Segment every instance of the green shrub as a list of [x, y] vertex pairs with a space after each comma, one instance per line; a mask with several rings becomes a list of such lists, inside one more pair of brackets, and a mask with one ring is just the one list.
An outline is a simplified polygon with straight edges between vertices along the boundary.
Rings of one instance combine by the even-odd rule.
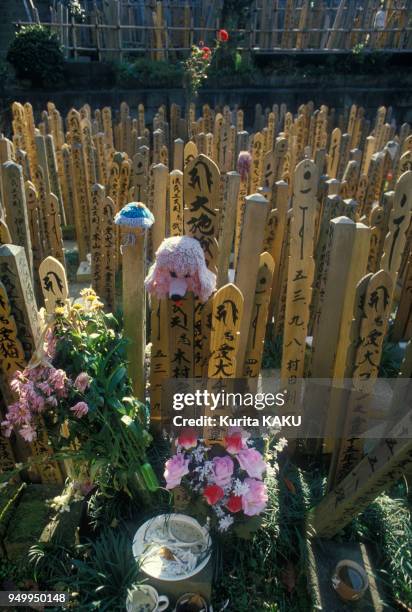
[[171, 63], [163, 60], [157, 61], [142, 58], [131, 62], [123, 62], [118, 66], [117, 75], [117, 83], [120, 87], [127, 88], [148, 88], [152, 87], [159, 88], [178, 88], [182, 87], [183, 81], [183, 69], [181, 65], [177, 63]]
[[11, 63], [15, 70], [17, 77], [23, 79], [30, 79], [33, 85], [42, 86], [48, 84], [56, 84], [61, 78], [63, 74], [64, 58], [57, 35], [40, 25], [31, 25], [29, 26], [23, 26], [17, 33], [8, 51], [7, 60]]

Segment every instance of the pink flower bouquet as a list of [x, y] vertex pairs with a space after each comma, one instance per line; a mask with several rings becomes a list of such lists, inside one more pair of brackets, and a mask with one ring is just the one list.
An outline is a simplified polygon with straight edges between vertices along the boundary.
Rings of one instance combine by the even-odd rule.
[[263, 480], [268, 467], [261, 453], [255, 448], [247, 433], [239, 429], [231, 429], [221, 444], [206, 446], [203, 440], [197, 437], [196, 431], [188, 430], [183, 431], [176, 441], [176, 454], [166, 461], [164, 474], [167, 489], [171, 491], [182, 485], [192, 499], [198, 498], [203, 502], [219, 532], [226, 532], [231, 526], [262, 514], [266, 507], [268, 499], [266, 486]]

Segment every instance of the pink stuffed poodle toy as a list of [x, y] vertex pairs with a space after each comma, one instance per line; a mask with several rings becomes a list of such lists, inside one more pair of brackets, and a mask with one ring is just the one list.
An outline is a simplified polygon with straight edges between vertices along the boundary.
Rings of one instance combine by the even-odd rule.
[[169, 297], [173, 300], [177, 301], [184, 297], [187, 291], [191, 291], [198, 297], [201, 302], [205, 302], [216, 288], [216, 275], [207, 269], [203, 250], [199, 242], [195, 239], [187, 236], [182, 237], [172, 237], [164, 239], [156, 252], [155, 262], [151, 267], [145, 280], [145, 285], [149, 293], [161, 298]]

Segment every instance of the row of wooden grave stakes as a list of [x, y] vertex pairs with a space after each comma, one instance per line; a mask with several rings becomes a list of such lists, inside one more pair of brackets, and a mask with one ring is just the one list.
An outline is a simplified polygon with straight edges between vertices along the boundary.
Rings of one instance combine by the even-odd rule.
[[[4, 380], [30, 360], [40, 337], [39, 304], [52, 314], [55, 304], [68, 300], [62, 227], [73, 225], [80, 258], [79, 274], [89, 269], [91, 283], [109, 312], [116, 308], [115, 278], [121, 264], [119, 231], [112, 219], [128, 201], [143, 201], [152, 211], [156, 220], [147, 237], [144, 258], [135, 264], [141, 275], [165, 237], [187, 235], [200, 240], [208, 267], [217, 274], [217, 290], [204, 305], [189, 293], [180, 303], [151, 298], [147, 340], [151, 343], [150, 392], [152, 427], [162, 427], [162, 383], [168, 378], [259, 378], [265, 338], [269, 347], [281, 336], [283, 345], [280, 378], [287, 387], [292, 407], [301, 401], [299, 381], [305, 376], [337, 380], [351, 378], [357, 395], [344, 410], [340, 393], [331, 392], [322, 451], [332, 456], [327, 495], [313, 514], [313, 526], [319, 534], [332, 535], [412, 463], [412, 444], [405, 437], [383, 442], [365, 456], [363, 441], [350, 435], [355, 414], [359, 427], [359, 393], [365, 406], [364, 420], [373, 409], [370, 393], [377, 376], [390, 315], [396, 312], [391, 335], [394, 340], [411, 339], [412, 137], [408, 123], [398, 129], [389, 109], [380, 106], [372, 122], [356, 104], [339, 115], [325, 106], [315, 110], [313, 103], [300, 106], [295, 116], [283, 105], [264, 110], [256, 106], [253, 131], [245, 131], [243, 110], [202, 108], [198, 118], [193, 104], [188, 107], [186, 119], [178, 105], [159, 108], [149, 129], [142, 104], [138, 107], [135, 119], [124, 102], [114, 118], [109, 107], [92, 112], [89, 106], [70, 110], [65, 121], [51, 102], [36, 126], [31, 104], [12, 104], [12, 138], [0, 138], [1, 233], [0, 274], [4, 330], [0, 337], [1, 365]], [[58, 479], [59, 465], [50, 461], [46, 467], [36, 467], [42, 481]], [[411, 377], [412, 351], [408, 344], [400, 376]], [[1, 437], [5, 467], [17, 451]], [[31, 444], [33, 454], [49, 452], [46, 438]], [[133, 376], [135, 388], [141, 396], [141, 374]], [[10, 390], [3, 384], [3, 399], [10, 402]], [[135, 314], [136, 320], [147, 317], [143, 309]], [[313, 338], [309, 352], [307, 338]]]

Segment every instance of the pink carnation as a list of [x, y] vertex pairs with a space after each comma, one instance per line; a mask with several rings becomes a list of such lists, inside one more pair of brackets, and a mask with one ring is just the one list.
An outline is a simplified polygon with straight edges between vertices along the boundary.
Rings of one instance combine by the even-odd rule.
[[242, 469], [246, 471], [250, 477], [255, 478], [262, 479], [262, 474], [267, 470], [267, 466], [260, 453], [255, 449], [249, 448], [240, 451], [237, 455], [237, 458]]
[[246, 478], [244, 482], [248, 485], [248, 490], [242, 497], [242, 508], [245, 515], [250, 516], [258, 515], [265, 509], [268, 499], [267, 490], [265, 484], [258, 480], [251, 478]]
[[164, 477], [166, 481], [166, 489], [172, 489], [179, 485], [183, 476], [189, 473], [189, 459], [185, 459], [185, 457], [182, 453], [178, 453], [175, 455], [166, 462], [165, 467]]
[[69, 409], [74, 413], [77, 418], [80, 418], [84, 416], [88, 413], [89, 409], [88, 404], [85, 402], [79, 402]]
[[88, 374], [85, 372], [81, 372], [76, 378], [74, 382], [75, 387], [79, 392], [84, 393], [88, 387], [90, 382], [90, 378]]
[[215, 483], [221, 487], [224, 487], [230, 484], [234, 469], [234, 463], [232, 459], [227, 456], [222, 457], [213, 457], [213, 479]]

